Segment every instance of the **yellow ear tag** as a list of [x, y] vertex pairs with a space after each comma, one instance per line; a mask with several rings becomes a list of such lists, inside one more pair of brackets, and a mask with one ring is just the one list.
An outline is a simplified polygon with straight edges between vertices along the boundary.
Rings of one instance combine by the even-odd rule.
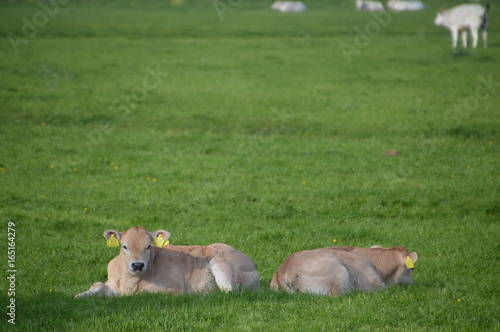
[[414, 263], [409, 256], [407, 256], [406, 261], [406, 268], [409, 269], [415, 268], [415, 264]]
[[163, 247], [170, 243], [169, 242], [168, 240], [164, 241], [162, 235], [158, 235], [156, 239], [153, 241], [152, 245], [162, 248], [160, 247]]
[[109, 239], [107, 239], [107, 245], [110, 247], [118, 247], [120, 245], [118, 239], [114, 236], [116, 235], [112, 234], [111, 235]]

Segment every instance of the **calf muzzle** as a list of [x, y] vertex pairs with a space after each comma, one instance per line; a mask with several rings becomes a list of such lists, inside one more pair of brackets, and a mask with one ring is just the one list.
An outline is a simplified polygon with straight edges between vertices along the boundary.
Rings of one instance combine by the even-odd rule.
[[131, 270], [136, 273], [139, 273], [144, 271], [145, 269], [145, 264], [141, 262], [132, 262], [130, 265]]

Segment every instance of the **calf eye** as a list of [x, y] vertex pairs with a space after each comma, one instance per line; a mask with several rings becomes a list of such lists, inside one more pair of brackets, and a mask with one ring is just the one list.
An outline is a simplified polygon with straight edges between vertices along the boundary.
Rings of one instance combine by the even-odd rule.
[[152, 245], [148, 245], [147, 250], [149, 250], [151, 246]]
[[127, 250], [127, 246], [123, 245], [123, 249], [126, 250]]

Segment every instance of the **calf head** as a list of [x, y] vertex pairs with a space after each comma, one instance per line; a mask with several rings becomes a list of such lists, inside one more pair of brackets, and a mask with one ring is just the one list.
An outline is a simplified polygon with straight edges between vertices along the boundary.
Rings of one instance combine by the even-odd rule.
[[443, 26], [445, 21], [444, 14], [445, 10], [443, 9], [441, 9], [437, 14], [434, 20], [434, 24], [437, 26]]
[[385, 282], [393, 284], [413, 285], [412, 275], [414, 264], [417, 260], [418, 256], [416, 252], [409, 253], [404, 247], [400, 247], [384, 248], [379, 245], [375, 245], [369, 248], [379, 253], [371, 257], [376, 257], [376, 265], [383, 273]]
[[133, 227], [123, 232], [119, 232], [115, 230], [106, 230], [104, 233], [104, 237], [108, 240], [115, 238], [121, 243], [120, 256], [122, 261], [131, 275], [139, 276], [143, 274], [147, 271], [149, 262], [153, 259], [154, 252], [151, 247], [153, 242], [158, 236], [161, 236], [165, 242], [170, 236], [170, 232], [163, 230], [159, 230], [155, 232], [149, 232], [141, 227]]
[[399, 255], [399, 266], [397, 271], [394, 277], [394, 283], [397, 284], [409, 285], [413, 285], [412, 273], [414, 268], [414, 264], [418, 257], [417, 253], [413, 252], [409, 253], [405, 249], [405, 252], [402, 252], [402, 255]]

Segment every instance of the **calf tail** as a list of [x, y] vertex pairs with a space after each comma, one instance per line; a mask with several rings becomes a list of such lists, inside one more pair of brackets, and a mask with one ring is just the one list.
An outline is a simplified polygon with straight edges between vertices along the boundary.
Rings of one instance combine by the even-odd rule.
[[482, 16], [482, 20], [480, 28], [482, 30], [486, 30], [487, 26], [488, 28], [489, 19], [488, 12], [490, 8], [490, 4], [488, 2], [486, 5], [486, 9]]
[[270, 286], [272, 290], [276, 290], [276, 291], [280, 289], [280, 286], [278, 280], [278, 273], [276, 272], [273, 276], [272, 280], [271, 281]]
[[276, 291], [280, 290], [280, 289], [289, 293], [292, 293], [292, 289], [288, 284], [286, 279], [284, 275], [278, 271], [274, 274], [274, 275], [271, 281], [270, 286], [271, 289]]

